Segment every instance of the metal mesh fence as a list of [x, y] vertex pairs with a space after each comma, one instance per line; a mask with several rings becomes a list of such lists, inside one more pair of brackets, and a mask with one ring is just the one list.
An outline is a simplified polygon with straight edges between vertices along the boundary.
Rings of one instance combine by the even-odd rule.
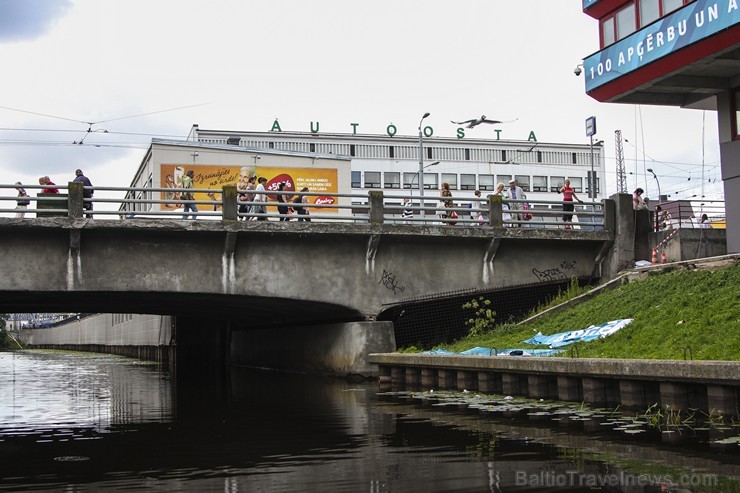
[[[561, 292], [567, 290], [571, 281], [566, 280], [558, 282], [530, 284], [485, 291], [470, 289], [410, 300], [390, 306], [379, 315], [378, 320], [390, 321], [394, 323], [396, 342], [398, 348], [413, 346], [422, 349], [428, 349], [438, 344], [449, 343], [468, 334], [469, 328], [464, 321], [470, 318], [471, 311], [462, 309], [462, 305], [480, 296], [491, 301], [490, 308], [496, 312], [495, 323], [499, 324], [517, 321], [537, 307], [546, 303]], [[579, 279], [579, 285], [585, 285], [591, 282], [590, 278]]]

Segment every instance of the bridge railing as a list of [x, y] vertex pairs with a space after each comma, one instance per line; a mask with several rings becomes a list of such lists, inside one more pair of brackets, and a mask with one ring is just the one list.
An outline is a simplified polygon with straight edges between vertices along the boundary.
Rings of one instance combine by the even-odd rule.
[[[518, 200], [511, 200], [499, 195], [489, 195], [484, 197], [450, 196], [444, 199], [452, 203], [452, 207], [446, 207], [439, 197], [435, 196], [421, 198], [417, 195], [385, 194], [381, 192], [370, 192], [370, 197], [375, 193], [382, 194], [384, 205], [384, 222], [415, 224], [433, 223], [477, 227], [483, 226], [496, 227], [522, 227], [544, 229], [564, 228], [571, 229], [604, 229], [604, 204], [600, 202], [570, 202], [532, 199]], [[564, 222], [564, 205], [574, 205], [574, 211], [566, 213], [572, 216], [571, 221]]]
[[[46, 185], [22, 185], [0, 184], [0, 216], [25, 218], [57, 216], [82, 217], [101, 219], [201, 219], [234, 221], [260, 220], [301, 221], [305, 220], [418, 225], [428, 224], [474, 227], [511, 227], [575, 229], [605, 229], [605, 208], [603, 202], [586, 202], [580, 203], [531, 199], [521, 200], [510, 200], [498, 194], [472, 198], [460, 196], [445, 197], [448, 207], [436, 196], [421, 197], [411, 194], [386, 194], [382, 191], [372, 191], [366, 194], [347, 194], [316, 192], [283, 192], [289, 202], [282, 204], [276, 201], [277, 191], [265, 191], [268, 201], [247, 200], [243, 192], [238, 194], [235, 186], [225, 186], [221, 190], [207, 189], [187, 189], [196, 197], [190, 201], [181, 198], [182, 189], [143, 187], [85, 187], [80, 183], [71, 182], [66, 185], [54, 185], [60, 193], [48, 194], [42, 193]], [[574, 205], [571, 222], [564, 222], [564, 205]], [[15, 195], [18, 186], [26, 190], [28, 198]], [[298, 197], [308, 197], [307, 203], [294, 203]], [[186, 204], [196, 207], [197, 211], [183, 211]], [[298, 214], [302, 206], [308, 213]], [[287, 211], [281, 211], [278, 206], [285, 207]]]
[[709, 200], [676, 200], [657, 203], [653, 217], [653, 225], [655, 231], [684, 228], [705, 228], [726, 229], [725, 201]]

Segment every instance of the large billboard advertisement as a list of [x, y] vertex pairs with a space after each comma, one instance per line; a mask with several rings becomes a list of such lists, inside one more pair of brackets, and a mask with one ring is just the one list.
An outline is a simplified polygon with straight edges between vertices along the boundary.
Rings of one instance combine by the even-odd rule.
[[587, 92], [660, 59], [696, 42], [711, 36], [740, 22], [740, 11], [737, 0], [698, 0], [690, 4], [593, 55], [584, 60], [584, 71]]
[[[265, 189], [269, 192], [278, 190], [279, 184], [285, 183], [284, 192], [290, 199], [291, 192], [300, 191], [308, 187], [308, 192], [332, 194], [338, 193], [338, 174], [336, 169], [326, 168], [292, 168], [286, 167], [230, 166], [181, 164], [161, 164], [160, 169], [161, 186], [172, 190], [161, 193], [161, 200], [168, 201], [160, 206], [164, 210], [175, 210], [182, 209], [181, 197], [183, 176], [190, 170], [194, 171], [194, 189], [212, 189], [213, 192], [194, 192], [194, 200], [220, 200], [218, 193], [225, 185], [236, 185], [237, 189], [246, 189], [249, 176], [266, 177]], [[310, 195], [308, 203], [327, 205], [336, 204], [337, 198], [332, 196]], [[337, 212], [337, 208], [321, 208], [316, 212]], [[277, 202], [275, 195], [268, 193], [268, 201]]]

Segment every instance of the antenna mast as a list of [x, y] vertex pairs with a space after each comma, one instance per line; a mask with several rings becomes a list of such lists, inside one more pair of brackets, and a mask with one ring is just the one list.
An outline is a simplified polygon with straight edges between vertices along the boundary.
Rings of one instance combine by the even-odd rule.
[[622, 136], [621, 130], [615, 130], [615, 146], [617, 174], [617, 193], [627, 193], [626, 174], [624, 160]]

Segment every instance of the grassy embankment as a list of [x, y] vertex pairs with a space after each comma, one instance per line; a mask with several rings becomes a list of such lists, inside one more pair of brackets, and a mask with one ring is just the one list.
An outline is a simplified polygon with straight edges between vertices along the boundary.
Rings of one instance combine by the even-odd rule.
[[[646, 279], [624, 284], [613, 290], [603, 292], [589, 300], [559, 312], [548, 315], [522, 325], [502, 324], [485, 333], [465, 338], [450, 344], [438, 347], [458, 352], [478, 346], [501, 348], [546, 348], [521, 343], [539, 331], [546, 335], [580, 329], [617, 319], [634, 318], [633, 322], [615, 334], [600, 340], [578, 344], [578, 357], [646, 359], [684, 359], [684, 351], [689, 357], [689, 349], [695, 360], [740, 360], [740, 264], [721, 269], [695, 271], [655, 272]], [[565, 357], [571, 354], [571, 346], [566, 346]], [[573, 293], [563, 293], [561, 299], [572, 297]]]

